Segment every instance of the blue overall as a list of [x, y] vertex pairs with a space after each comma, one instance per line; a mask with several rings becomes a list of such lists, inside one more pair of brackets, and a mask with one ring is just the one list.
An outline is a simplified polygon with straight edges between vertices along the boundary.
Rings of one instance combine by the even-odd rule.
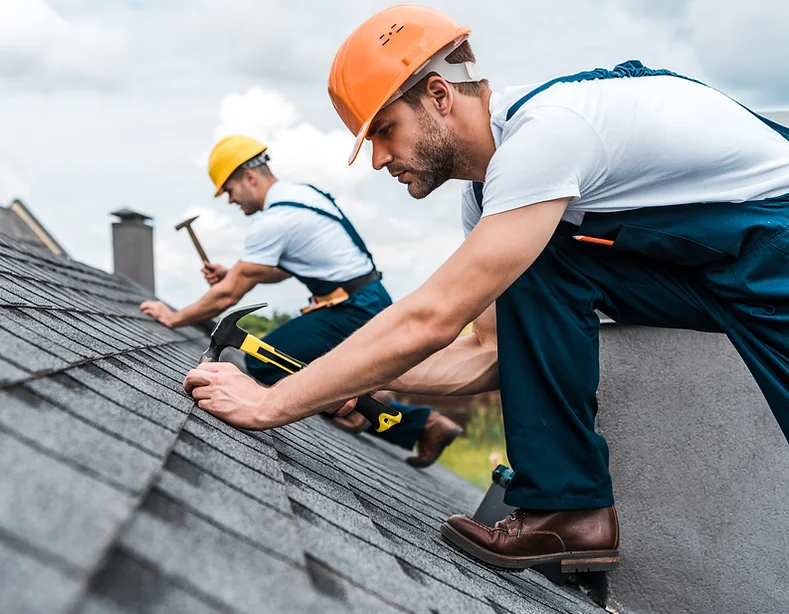
[[[789, 435], [789, 194], [766, 200], [736, 203], [683, 203], [611, 213], [586, 213], [580, 228], [561, 221], [550, 242], [531, 267], [496, 300], [500, 383], [508, 456], [516, 472], [504, 498], [510, 506], [547, 510], [598, 508], [614, 504], [606, 440], [594, 431], [599, 377], [599, 320], [594, 310], [600, 310], [622, 324], [668, 327], [725, 333], [739, 352], [761, 389], [787, 439]], [[511, 106], [507, 119], [532, 96], [555, 83], [591, 79], [646, 77], [670, 72], [649, 70], [637, 62], [629, 62], [609, 71], [600, 69], [550, 81]], [[572, 240], [574, 233], [613, 240], [612, 248]], [[760, 117], [765, 122], [789, 140], [789, 129]], [[477, 201], [481, 208], [481, 190], [476, 185]]]
[[[310, 362], [331, 350], [377, 314], [393, 303], [381, 281], [377, 280], [350, 295], [349, 299], [337, 305], [308, 312], [286, 322], [265, 336], [265, 340], [280, 351], [304, 362]], [[425, 406], [415, 407], [397, 403], [395, 408], [402, 413], [402, 420], [397, 426], [381, 433], [369, 431], [373, 435], [407, 449], [412, 449], [422, 433], [430, 408]], [[369, 259], [374, 270], [373, 258], [357, 231], [336, 204], [330, 195], [310, 186], [332, 202], [340, 215], [335, 215], [324, 210], [296, 202], [284, 201], [273, 203], [269, 207], [286, 206], [307, 209], [336, 221], [341, 224], [354, 243]], [[245, 355], [246, 366], [250, 375], [265, 385], [272, 385], [287, 375], [277, 368]], [[342, 282], [334, 282], [294, 275], [301, 282], [315, 295], [322, 296], [330, 293], [341, 286]]]

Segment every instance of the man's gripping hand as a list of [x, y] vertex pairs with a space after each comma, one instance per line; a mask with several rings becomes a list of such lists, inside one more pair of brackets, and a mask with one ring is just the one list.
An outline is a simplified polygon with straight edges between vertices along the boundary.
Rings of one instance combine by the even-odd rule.
[[224, 279], [228, 272], [228, 270], [219, 264], [205, 263], [201, 271], [209, 285], [214, 285]]
[[[243, 373], [234, 364], [223, 362], [207, 362], [200, 365], [188, 373], [183, 384], [184, 388], [197, 402], [198, 406], [226, 422], [238, 427], [253, 430], [264, 430], [287, 424], [304, 416], [281, 411], [273, 401], [273, 388], [266, 388], [256, 383], [254, 379]], [[342, 416], [353, 410], [355, 403], [354, 399], [326, 412]]]

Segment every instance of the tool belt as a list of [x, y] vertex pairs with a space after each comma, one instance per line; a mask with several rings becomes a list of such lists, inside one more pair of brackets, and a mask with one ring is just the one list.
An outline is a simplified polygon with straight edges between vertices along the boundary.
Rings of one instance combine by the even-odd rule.
[[331, 307], [341, 303], [349, 299], [351, 295], [383, 277], [380, 272], [375, 269], [369, 273], [340, 284], [335, 290], [328, 294], [319, 296], [315, 295], [311, 296], [308, 305], [300, 310], [302, 314], [326, 307]]

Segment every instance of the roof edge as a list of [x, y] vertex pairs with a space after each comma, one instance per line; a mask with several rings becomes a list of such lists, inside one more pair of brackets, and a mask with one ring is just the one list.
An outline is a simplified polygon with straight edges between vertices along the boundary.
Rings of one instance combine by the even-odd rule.
[[51, 251], [57, 255], [61, 255], [69, 257], [66, 251], [58, 242], [44, 227], [24, 204], [21, 200], [15, 199], [7, 208], [14, 212], [31, 230], [44, 244]]

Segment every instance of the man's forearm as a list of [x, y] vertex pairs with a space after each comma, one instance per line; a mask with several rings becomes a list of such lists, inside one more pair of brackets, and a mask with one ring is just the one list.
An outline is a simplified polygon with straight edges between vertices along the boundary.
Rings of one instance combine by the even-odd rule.
[[237, 303], [232, 294], [222, 290], [219, 286], [222, 282], [216, 285], [197, 302], [174, 313], [171, 327], [180, 327], [187, 326], [213, 318], [220, 314]]
[[[328, 354], [313, 361], [308, 368], [283, 379], [271, 388], [270, 402], [274, 411], [288, 416], [287, 421], [301, 418], [336, 406], [341, 402], [381, 387], [447, 345], [458, 333], [464, 322], [441, 324], [441, 316], [429, 309], [430, 301], [423, 302], [418, 296], [411, 295], [382, 312]], [[378, 351], [370, 353], [366, 349], [376, 347]], [[357, 359], [368, 355], [368, 359]], [[339, 355], [343, 360], [334, 359]]]
[[497, 390], [499, 386], [498, 373], [497, 348], [495, 344], [483, 344], [475, 333], [461, 337], [441, 351], [437, 352], [386, 386], [387, 390], [406, 393], [441, 396], [468, 395]]

